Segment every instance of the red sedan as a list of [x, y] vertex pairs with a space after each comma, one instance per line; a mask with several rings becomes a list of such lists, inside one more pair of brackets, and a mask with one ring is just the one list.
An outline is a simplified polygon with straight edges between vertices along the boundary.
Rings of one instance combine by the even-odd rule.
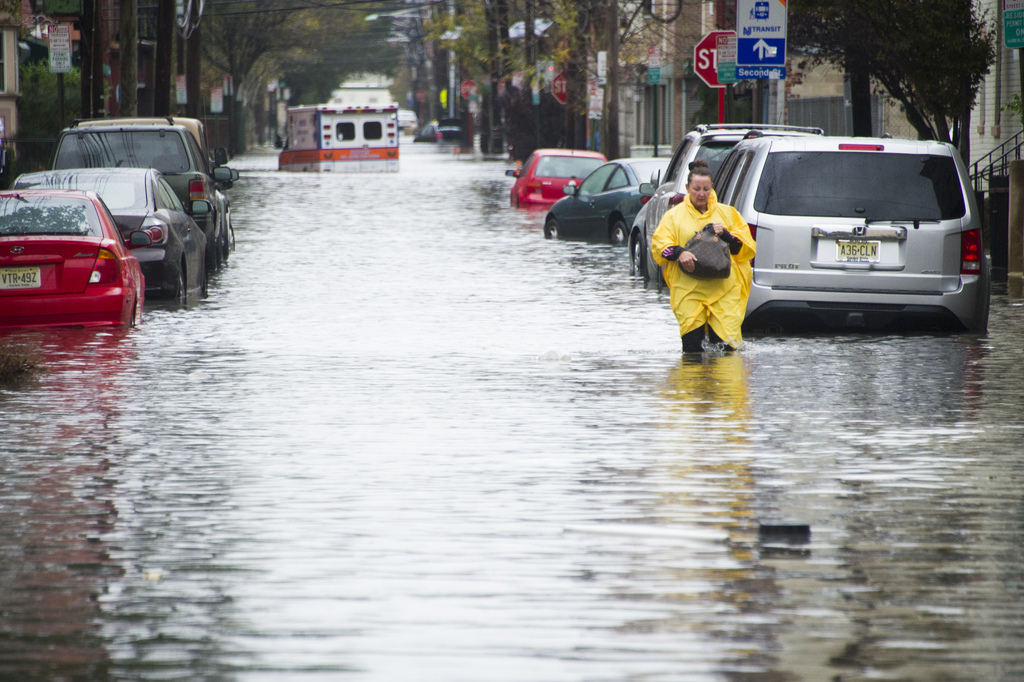
[[152, 235], [144, 231], [132, 231], [126, 244], [108, 210], [94, 191], [26, 190], [0, 191], [0, 328], [71, 325], [80, 326], [133, 325], [140, 321], [145, 289], [139, 262], [129, 249], [152, 245]]
[[536, 149], [527, 159], [520, 169], [506, 171], [506, 175], [517, 178], [510, 195], [511, 207], [547, 207], [565, 196], [563, 189], [567, 184], [573, 183], [578, 184], [600, 165], [606, 162], [606, 157], [602, 153], [582, 150], [551, 148], [553, 149]]

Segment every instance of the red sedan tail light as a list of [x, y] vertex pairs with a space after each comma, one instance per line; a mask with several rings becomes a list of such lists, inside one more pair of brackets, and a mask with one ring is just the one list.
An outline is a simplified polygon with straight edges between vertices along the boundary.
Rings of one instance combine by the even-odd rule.
[[104, 248], [100, 248], [89, 281], [90, 284], [109, 284], [118, 281], [120, 274], [120, 266], [116, 255], [112, 252]]
[[962, 233], [961, 238], [961, 274], [980, 274], [981, 268], [981, 260], [982, 248], [980, 230], [974, 229]]
[[641, 195], [640, 199], [640, 203], [642, 207], [644, 205], [653, 197], [645, 195]]

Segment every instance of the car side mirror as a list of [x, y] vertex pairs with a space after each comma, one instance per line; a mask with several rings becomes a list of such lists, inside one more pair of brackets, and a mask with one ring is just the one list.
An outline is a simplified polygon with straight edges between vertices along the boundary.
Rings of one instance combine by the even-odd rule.
[[238, 171], [233, 169], [229, 169], [231, 170], [231, 181], [233, 182], [238, 180], [240, 176]]
[[216, 166], [220, 166], [228, 164], [228, 153], [226, 148], [222, 147], [214, 148], [214, 161]]
[[651, 183], [641, 183], [638, 187], [638, 191], [641, 196], [645, 196], [649, 197], [653, 196], [656, 192], [655, 185]]
[[519, 178], [519, 170], [517, 169], [509, 169], [505, 171], [505, 175], [509, 177]]
[[574, 184], [567, 184], [562, 188], [563, 194], [570, 196], [577, 196], [579, 188]]
[[213, 169], [213, 179], [217, 182], [230, 182], [233, 180], [232, 169], [225, 166], [219, 166]]
[[192, 200], [189, 213], [194, 216], [203, 216], [212, 213], [213, 208], [210, 202], [206, 200]]
[[146, 231], [136, 230], [130, 233], [129, 240], [129, 244], [130, 248], [138, 248], [151, 246], [153, 242], [152, 237]]
[[661, 170], [656, 170], [651, 174], [650, 184], [657, 188], [660, 184]]

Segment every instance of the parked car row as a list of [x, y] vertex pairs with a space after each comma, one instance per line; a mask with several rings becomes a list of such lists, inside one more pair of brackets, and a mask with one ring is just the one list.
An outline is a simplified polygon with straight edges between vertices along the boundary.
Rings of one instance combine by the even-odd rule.
[[[586, 179], [562, 178], [565, 197], [548, 205], [544, 226], [545, 237], [581, 237], [628, 245], [631, 273], [661, 290], [666, 280], [651, 254], [651, 238], [663, 215], [685, 199], [689, 163], [700, 158], [708, 161], [719, 202], [734, 206], [748, 223], [758, 245], [744, 326], [752, 331], [793, 332], [824, 329], [878, 331], [965, 331], [983, 334], [987, 328], [990, 291], [990, 263], [983, 250], [980, 215], [964, 164], [955, 148], [945, 143], [875, 138], [826, 137], [820, 129], [777, 126], [708, 125], [691, 130], [664, 166], [640, 165], [652, 159], [621, 159], [597, 167]], [[515, 207], [519, 182], [527, 175], [522, 172], [511, 192]], [[626, 237], [622, 236], [623, 221], [630, 226]], [[537, 203], [549, 196], [534, 192]]]
[[63, 325], [133, 325], [140, 320], [145, 296], [184, 300], [206, 294], [209, 272], [222, 266], [234, 243], [230, 217], [230, 201], [224, 193], [239, 174], [223, 165], [227, 155], [223, 149], [209, 154], [201, 122], [195, 119], [127, 119], [81, 122], [60, 133], [50, 165], [53, 170], [18, 176], [10, 190], [0, 193], [0, 327]]

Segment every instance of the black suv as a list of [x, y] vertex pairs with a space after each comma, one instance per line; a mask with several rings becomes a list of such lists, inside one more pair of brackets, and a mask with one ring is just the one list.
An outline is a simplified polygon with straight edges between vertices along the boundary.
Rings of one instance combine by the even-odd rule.
[[190, 206], [193, 200], [207, 200], [214, 210], [206, 216], [192, 216], [206, 236], [208, 245], [206, 258], [208, 270], [219, 269], [230, 246], [231, 236], [224, 196], [219, 190], [227, 190], [238, 176], [236, 171], [222, 165], [214, 166], [212, 160], [207, 158], [186, 126], [172, 122], [143, 124], [119, 122], [113, 118], [108, 122], [91, 121], [88, 126], [73, 126], [60, 132], [50, 164], [50, 169], [57, 170], [80, 168], [129, 167], [152, 168], [159, 170], [184, 206]]

